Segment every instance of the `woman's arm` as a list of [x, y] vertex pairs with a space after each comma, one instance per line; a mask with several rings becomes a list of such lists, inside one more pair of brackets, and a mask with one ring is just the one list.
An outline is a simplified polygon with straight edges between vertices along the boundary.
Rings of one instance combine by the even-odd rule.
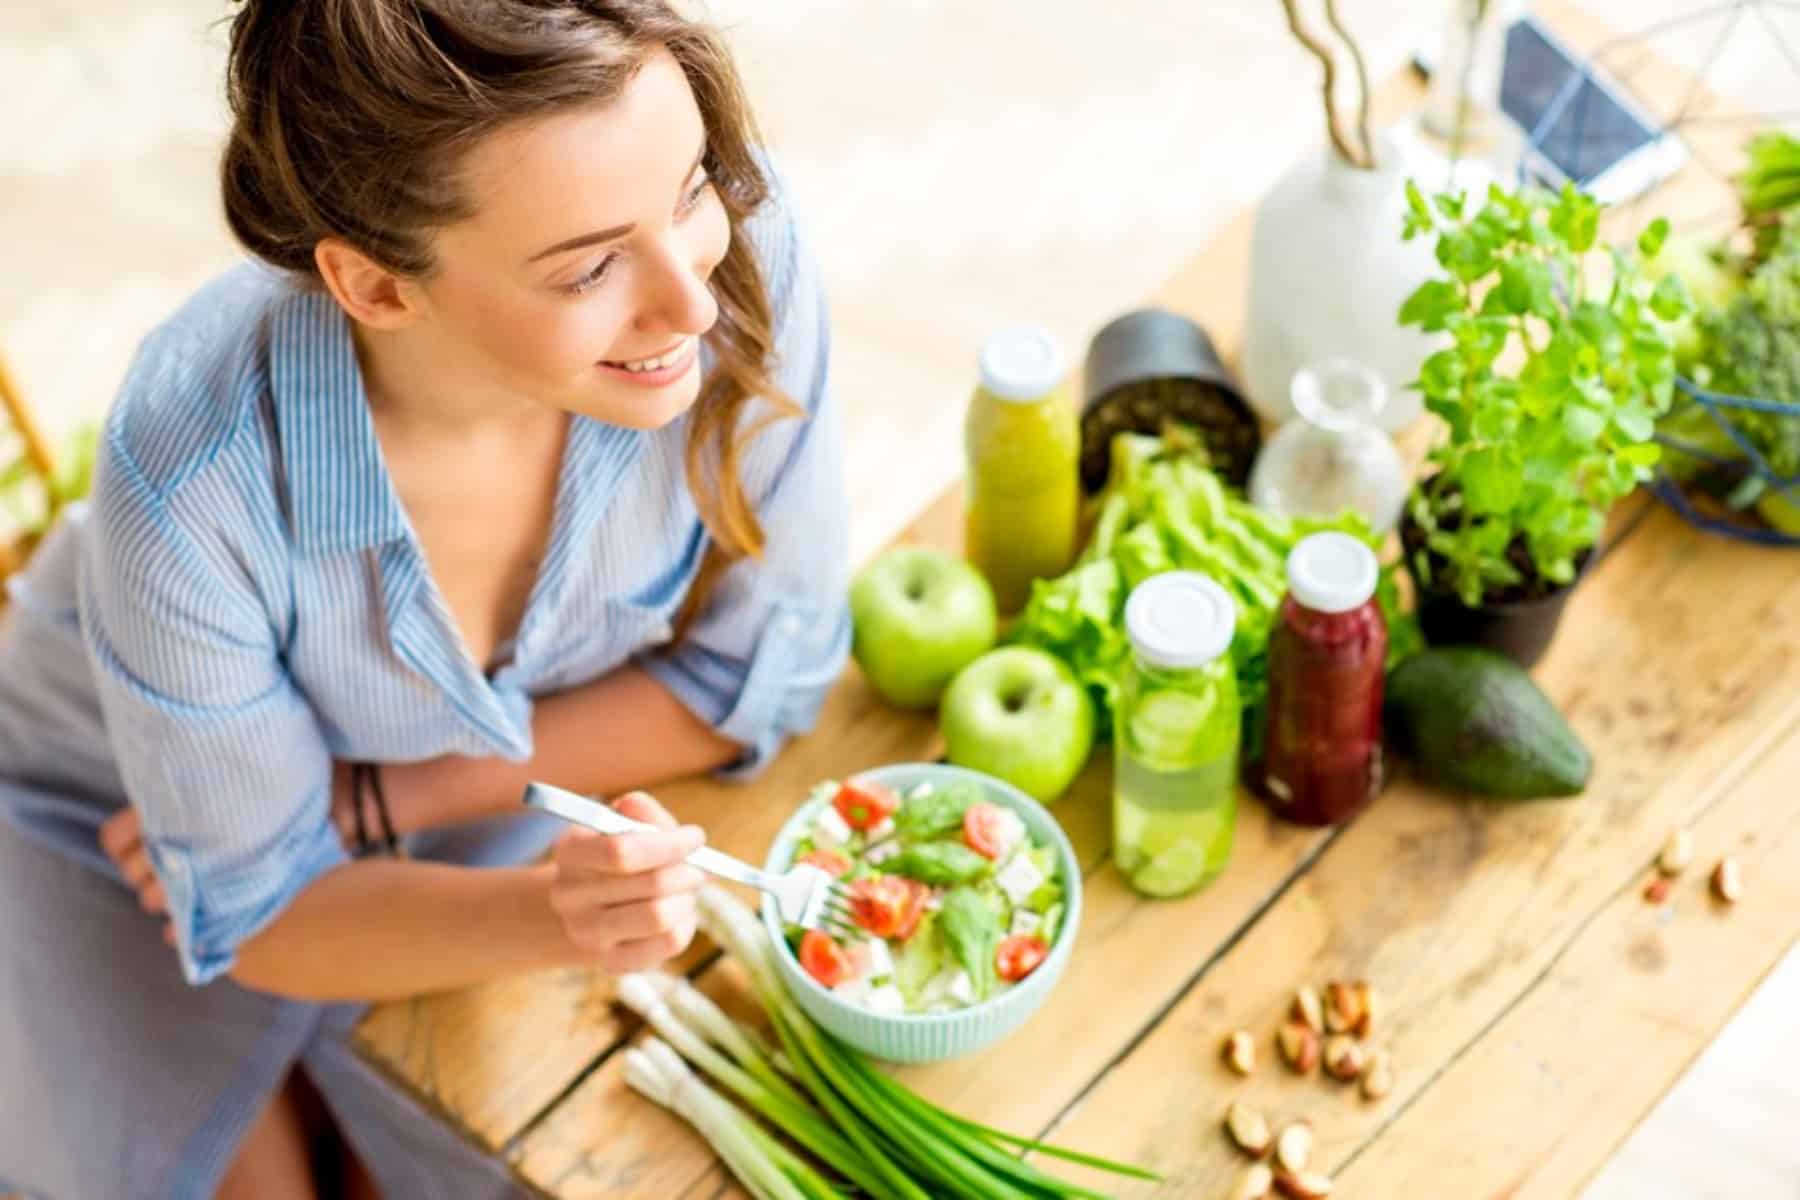
[[379, 1001], [466, 986], [511, 973], [573, 962], [578, 957], [548, 901], [555, 868], [548, 866], [482, 869], [388, 859], [364, 859], [339, 866], [310, 883], [272, 923], [240, 945], [230, 977], [250, 989], [311, 1001]]
[[[540, 779], [580, 793], [612, 796], [727, 765], [742, 752], [742, 747], [715, 731], [644, 670], [628, 665], [595, 681], [536, 701], [532, 723], [535, 753], [527, 762], [453, 756], [382, 767], [382, 787], [400, 832], [483, 819], [518, 808], [526, 783]], [[340, 828], [350, 819], [347, 808], [341, 805]]]
[[[521, 971], [586, 962], [617, 972], [643, 969], [681, 952], [693, 935], [695, 920], [692, 899], [704, 876], [681, 861], [705, 840], [697, 827], [682, 827], [650, 797], [637, 793], [620, 798], [618, 810], [667, 831], [608, 838], [575, 828], [558, 841], [548, 864], [511, 868], [474, 868], [382, 858], [346, 862], [311, 881], [270, 924], [240, 944], [230, 976], [248, 988], [310, 1001], [380, 1001], [466, 986]], [[127, 808], [103, 825], [100, 842], [136, 889], [147, 912], [162, 912], [166, 900], [140, 845], [136, 810]]]

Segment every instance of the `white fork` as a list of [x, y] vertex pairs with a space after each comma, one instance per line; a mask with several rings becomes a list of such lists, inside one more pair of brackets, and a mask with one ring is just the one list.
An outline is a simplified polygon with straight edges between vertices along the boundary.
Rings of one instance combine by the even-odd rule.
[[[782, 874], [767, 872], [704, 845], [685, 859], [690, 865], [719, 877], [762, 891], [774, 898], [784, 922], [807, 928], [822, 928], [838, 934], [852, 934], [854, 927], [849, 891], [824, 870], [810, 864], [798, 863]], [[570, 822], [610, 835], [640, 832], [668, 832], [658, 827], [634, 820], [592, 799], [541, 782], [528, 783], [523, 799], [525, 805], [543, 810]]]

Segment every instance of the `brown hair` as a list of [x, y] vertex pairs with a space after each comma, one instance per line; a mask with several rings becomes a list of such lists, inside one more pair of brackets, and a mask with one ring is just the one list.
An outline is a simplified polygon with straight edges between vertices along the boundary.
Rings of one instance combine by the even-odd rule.
[[[314, 249], [324, 237], [338, 236], [397, 273], [423, 276], [432, 271], [432, 230], [470, 216], [469, 201], [457, 185], [456, 162], [480, 139], [510, 122], [616, 98], [652, 50], [662, 46], [678, 61], [693, 92], [707, 132], [706, 165], [734, 230], [767, 198], [768, 185], [756, 155], [757, 132], [728, 50], [709, 28], [681, 16], [664, 0], [245, 0], [231, 26], [227, 90], [234, 121], [222, 162], [224, 208], [232, 232], [257, 257], [317, 283]], [[678, 637], [696, 616], [724, 566], [762, 551], [763, 532], [738, 476], [743, 449], [767, 421], [745, 424], [743, 414], [758, 395], [776, 406], [769, 420], [801, 411], [778, 392], [769, 374], [773, 321], [765, 283], [748, 239], [736, 235], [710, 280], [720, 318], [705, 338], [716, 360], [693, 411], [686, 451], [687, 480], [711, 543], [676, 624]]]

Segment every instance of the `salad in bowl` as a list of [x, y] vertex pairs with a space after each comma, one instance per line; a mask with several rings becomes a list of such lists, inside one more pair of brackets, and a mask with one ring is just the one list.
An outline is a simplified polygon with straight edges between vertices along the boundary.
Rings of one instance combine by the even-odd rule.
[[[977, 772], [936, 764], [903, 764], [820, 783], [784, 829], [767, 864], [773, 871], [807, 861], [846, 885], [851, 928], [830, 931], [781, 925], [772, 904], [764, 907], [765, 920], [792, 953], [777, 959], [797, 997], [818, 1021], [871, 1052], [908, 1062], [959, 1053], [999, 1036], [1034, 1010], [1065, 965], [1079, 904], [1079, 876], [1067, 838], [1047, 811], [1015, 788]], [[937, 1026], [942, 1036], [922, 1042], [889, 1035], [869, 1046], [869, 1032], [884, 1023]]]

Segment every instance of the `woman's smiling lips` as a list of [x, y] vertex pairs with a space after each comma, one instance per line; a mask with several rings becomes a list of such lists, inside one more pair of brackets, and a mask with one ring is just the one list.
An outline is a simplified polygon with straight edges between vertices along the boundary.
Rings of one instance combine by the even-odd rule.
[[697, 356], [698, 339], [690, 336], [683, 339], [672, 348], [654, 356], [623, 362], [603, 361], [595, 365], [611, 376], [643, 387], [663, 387], [683, 377], [692, 367]]

